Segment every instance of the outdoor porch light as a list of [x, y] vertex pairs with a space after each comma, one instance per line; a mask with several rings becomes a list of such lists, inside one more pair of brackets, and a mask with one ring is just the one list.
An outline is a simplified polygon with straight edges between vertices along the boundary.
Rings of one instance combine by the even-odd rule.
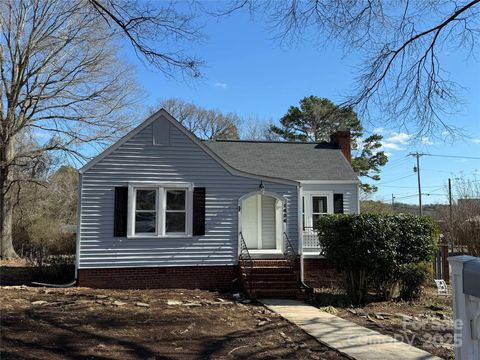
[[262, 195], [265, 191], [265, 187], [262, 180], [259, 186], [259, 189], [262, 193]]

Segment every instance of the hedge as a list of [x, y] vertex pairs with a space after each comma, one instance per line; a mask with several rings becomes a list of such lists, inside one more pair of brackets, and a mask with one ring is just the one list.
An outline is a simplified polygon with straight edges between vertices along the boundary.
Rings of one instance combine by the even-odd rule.
[[[379, 295], [387, 299], [391, 298], [394, 288], [405, 283], [402, 279], [402, 274], [407, 274], [411, 279], [412, 267], [426, 261], [430, 261], [434, 255], [437, 248], [438, 228], [431, 218], [405, 214], [394, 215], [376, 214], [364, 214], [356, 215], [349, 215], [330, 215], [322, 216], [317, 224], [319, 229], [319, 238], [323, 253], [327, 259], [331, 261], [337, 270], [344, 273], [346, 277], [346, 291], [353, 303], [363, 303], [370, 288], [374, 287]], [[402, 293], [411, 293], [417, 295], [416, 289], [411, 289]]]

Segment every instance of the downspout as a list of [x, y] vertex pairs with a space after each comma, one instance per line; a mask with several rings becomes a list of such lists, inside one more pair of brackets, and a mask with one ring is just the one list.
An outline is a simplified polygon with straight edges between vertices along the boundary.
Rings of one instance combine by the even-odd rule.
[[298, 251], [300, 255], [300, 282], [302, 287], [306, 289], [306, 290], [310, 295], [313, 294], [314, 289], [308, 285], [304, 281], [304, 265], [303, 242], [303, 225], [302, 227], [303, 219], [302, 211], [303, 201], [303, 188], [301, 182], [297, 188], [298, 220], [298, 239], [299, 247]]

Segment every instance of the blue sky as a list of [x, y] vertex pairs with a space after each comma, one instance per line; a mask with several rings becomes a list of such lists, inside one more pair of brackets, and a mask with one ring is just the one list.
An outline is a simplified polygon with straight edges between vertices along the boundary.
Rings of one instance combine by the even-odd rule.
[[[307, 41], [292, 47], [281, 47], [274, 41], [258, 16], [253, 23], [247, 13], [239, 12], [221, 21], [211, 18], [205, 18], [205, 32], [208, 38], [204, 43], [189, 46], [189, 52], [203, 59], [206, 64], [203, 70], [204, 79], [194, 83], [168, 79], [139, 61], [132, 53], [127, 50], [128, 59], [137, 67], [138, 80], [144, 91], [146, 108], [157, 103], [159, 99], [174, 97], [190, 101], [207, 108], [215, 108], [227, 112], [235, 112], [243, 117], [252, 116], [276, 121], [284, 114], [290, 105], [295, 105], [303, 96], [314, 95], [328, 98], [338, 103], [344, 100], [344, 96], [354, 89], [355, 66], [359, 65], [359, 54], [354, 53], [344, 54], [339, 45], [333, 43], [329, 46], [320, 48]], [[364, 124], [368, 131], [377, 131], [385, 137], [384, 146], [390, 157], [390, 164], [384, 167], [378, 193], [373, 198], [390, 202], [392, 192], [401, 202], [416, 203], [416, 175], [413, 171], [414, 158], [406, 156], [413, 151], [442, 155], [480, 157], [480, 64], [473, 59], [466, 60], [452, 52], [443, 55], [444, 65], [452, 77], [465, 88], [464, 99], [465, 103], [461, 113], [446, 121], [465, 130], [466, 137], [453, 143], [448, 140], [449, 136], [440, 134], [446, 140], [425, 138], [414, 140], [415, 136], [394, 128], [386, 128], [381, 124]], [[462, 174], [467, 177], [480, 179], [480, 160], [424, 156], [421, 160], [423, 192], [431, 195], [424, 195], [424, 203], [446, 202], [445, 187], [448, 176], [454, 178]]]

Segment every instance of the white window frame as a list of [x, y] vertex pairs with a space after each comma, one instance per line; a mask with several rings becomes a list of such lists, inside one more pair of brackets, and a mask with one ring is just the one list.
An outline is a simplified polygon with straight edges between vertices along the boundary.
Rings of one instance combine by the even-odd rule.
[[[159, 220], [158, 222], [159, 212], [159, 191], [157, 187], [136, 187], [133, 191], [132, 208], [133, 208], [132, 212], [133, 218], [133, 231], [136, 235], [144, 237], [153, 236], [157, 236], [159, 232], [159, 226], [158, 228]], [[148, 232], [144, 233], [140, 232], [135, 232], [135, 226], [136, 214], [139, 212], [155, 212], [155, 232]], [[136, 199], [138, 190], [151, 190], [155, 191], [156, 196], [155, 197], [155, 210], [136, 210]]]
[[[160, 182], [155, 183], [147, 182], [136, 182], [128, 184], [128, 213], [127, 234], [127, 238], [164, 238], [181, 237], [183, 238], [192, 236], [193, 208], [193, 183], [175, 182], [168, 182], [170, 183]], [[156, 233], [135, 233], [136, 193], [137, 189], [153, 190], [154, 188], [157, 192], [156, 205]], [[186, 224], [184, 233], [165, 233], [165, 227], [166, 201], [166, 190], [174, 190], [177, 189], [186, 190]]]
[[[173, 236], [180, 235], [188, 235], [188, 194], [189, 192], [187, 188], [169, 187], [164, 187], [164, 193], [163, 202], [164, 200], [163, 209], [164, 209], [163, 214], [163, 226], [162, 233], [166, 236], [175, 235]], [[174, 213], [176, 212], [181, 213], [185, 213], [185, 232], [171, 232], [167, 233], [166, 228], [166, 216], [168, 212]], [[185, 191], [185, 210], [167, 210], [167, 192], [172, 190], [180, 190]]]
[[304, 192], [305, 210], [305, 228], [309, 228], [313, 227], [313, 197], [319, 197], [323, 196], [327, 198], [327, 214], [334, 214], [333, 191], [316, 191], [314, 192]]

